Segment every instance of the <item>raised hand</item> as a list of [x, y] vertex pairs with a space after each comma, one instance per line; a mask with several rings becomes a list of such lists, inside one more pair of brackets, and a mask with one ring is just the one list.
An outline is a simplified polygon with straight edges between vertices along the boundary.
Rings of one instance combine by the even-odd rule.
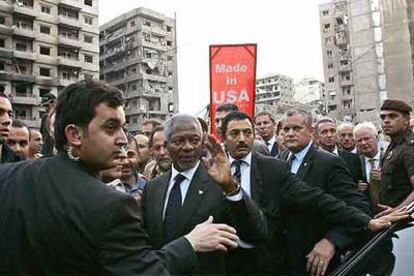
[[220, 250], [225, 252], [230, 248], [236, 248], [237, 246], [238, 237], [235, 229], [225, 224], [214, 224], [212, 215], [206, 221], [198, 225], [188, 234], [185, 237], [191, 244], [195, 252], [207, 252]]
[[385, 229], [389, 227], [394, 223], [405, 219], [408, 219], [410, 215], [406, 207], [401, 207], [403, 208], [398, 209], [387, 215], [382, 216], [374, 219], [371, 219], [369, 222], [368, 227], [371, 231], [376, 232], [380, 230]]
[[238, 188], [238, 183], [232, 178], [229, 161], [224, 150], [216, 139], [212, 135], [208, 135], [206, 143], [206, 146], [210, 153], [210, 157], [203, 157], [202, 160], [207, 169], [208, 174], [217, 182], [226, 194], [232, 193], [234, 191]]

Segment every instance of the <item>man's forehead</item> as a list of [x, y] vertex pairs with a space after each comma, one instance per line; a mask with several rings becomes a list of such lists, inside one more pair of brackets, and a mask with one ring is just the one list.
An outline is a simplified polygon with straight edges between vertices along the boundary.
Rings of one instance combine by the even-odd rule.
[[243, 119], [245, 120], [233, 120], [229, 122], [227, 128], [228, 130], [235, 129], [252, 129], [252, 127], [251, 122], [247, 119]]
[[12, 137], [17, 136], [27, 138], [29, 137], [29, 132], [27, 128], [25, 127], [13, 127], [11, 128], [10, 129], [9, 135], [9, 139]]
[[381, 110], [380, 113], [380, 115], [388, 115], [392, 114], [397, 115], [402, 115], [402, 113], [398, 111], [394, 110]]
[[1, 97], [0, 98], [0, 107], [8, 111], [12, 111], [12, 107], [11, 103], [7, 98]]
[[336, 129], [336, 125], [332, 122], [321, 122], [320, 124], [319, 122], [318, 128], [323, 129], [321, 128], [326, 129]]
[[122, 106], [114, 107], [110, 107], [106, 104], [105, 103], [101, 103], [96, 107], [95, 118], [99, 119], [100, 121], [105, 122], [111, 120], [119, 121], [122, 125], [125, 123], [125, 114], [124, 110]]

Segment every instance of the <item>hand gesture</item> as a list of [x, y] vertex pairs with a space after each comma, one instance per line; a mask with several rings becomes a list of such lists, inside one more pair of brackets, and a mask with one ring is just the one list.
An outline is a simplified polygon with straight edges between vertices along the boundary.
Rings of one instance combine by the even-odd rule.
[[403, 207], [399, 209], [398, 209], [387, 215], [386, 215], [373, 219], [372, 218], [369, 222], [368, 227], [371, 231], [376, 232], [380, 230], [385, 229], [391, 226], [393, 224], [392, 223], [400, 221], [409, 218], [409, 213], [406, 208], [407, 207]]
[[226, 252], [229, 248], [236, 248], [237, 246], [238, 237], [235, 229], [225, 224], [214, 224], [212, 215], [206, 221], [198, 225], [188, 234], [185, 237], [191, 244], [195, 252], [209, 252], [218, 250]]
[[382, 210], [381, 212], [374, 216], [376, 217], [373, 218], [377, 218], [388, 215], [394, 211], [395, 210], [391, 207], [387, 205], [379, 204], [377, 204], [377, 207]]
[[328, 239], [323, 239], [317, 243], [314, 247], [312, 251], [306, 256], [307, 260], [306, 270], [313, 276], [321, 276], [325, 275], [327, 269], [330, 261], [335, 255], [335, 247]]
[[212, 179], [219, 184], [226, 194], [230, 193], [236, 189], [237, 189], [237, 183], [235, 184], [231, 174], [230, 165], [228, 159], [224, 150], [216, 139], [212, 135], [208, 135], [206, 143], [206, 146], [210, 153], [208, 157], [203, 157], [202, 160], [207, 169], [208, 173]]
[[381, 171], [377, 169], [373, 169], [372, 171], [371, 169], [370, 178], [371, 180], [380, 182], [381, 180]]
[[368, 188], [368, 183], [364, 183], [363, 181], [359, 180], [357, 186], [358, 184], [358, 190], [359, 192], [363, 192], [367, 190]]

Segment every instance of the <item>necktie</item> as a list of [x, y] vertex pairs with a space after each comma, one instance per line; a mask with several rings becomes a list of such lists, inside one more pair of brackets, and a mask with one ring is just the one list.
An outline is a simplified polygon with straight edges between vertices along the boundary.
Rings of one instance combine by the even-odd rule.
[[235, 169], [233, 173], [233, 177], [240, 183], [241, 183], [241, 163], [244, 161], [238, 160], [234, 160], [232, 163], [232, 165]]
[[178, 174], [174, 179], [174, 185], [170, 192], [165, 214], [163, 231], [164, 229], [164, 236], [166, 243], [168, 243], [176, 238], [176, 234], [178, 222], [177, 223], [178, 218], [178, 214], [180, 210], [182, 205], [182, 201], [180, 185], [182, 181], [187, 178], [181, 174]]
[[371, 167], [370, 170], [376, 169], [375, 164], [375, 159], [374, 158], [370, 158], [368, 161]]
[[289, 167], [292, 168], [292, 164], [295, 158], [296, 158], [294, 154], [291, 154], [290, 158], [288, 160]]

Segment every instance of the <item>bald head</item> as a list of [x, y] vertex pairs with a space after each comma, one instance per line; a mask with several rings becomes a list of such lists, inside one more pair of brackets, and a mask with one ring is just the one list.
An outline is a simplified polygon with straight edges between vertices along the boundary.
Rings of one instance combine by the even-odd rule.
[[200, 123], [197, 118], [191, 115], [185, 114], [177, 114], [165, 122], [165, 126], [164, 128], [166, 137], [166, 141], [169, 143], [171, 140], [173, 133], [177, 131], [180, 131], [184, 129], [190, 129], [194, 130], [202, 135], [202, 128]]

